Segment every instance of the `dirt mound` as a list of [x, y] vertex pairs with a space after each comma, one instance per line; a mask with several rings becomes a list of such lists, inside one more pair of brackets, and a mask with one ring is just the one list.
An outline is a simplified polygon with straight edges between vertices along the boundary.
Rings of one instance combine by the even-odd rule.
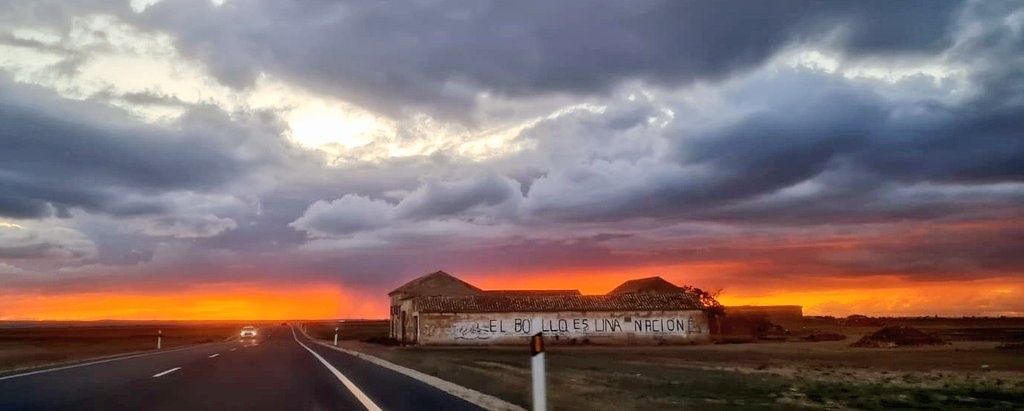
[[871, 347], [875, 348], [884, 347], [935, 345], [945, 344], [945, 341], [912, 327], [902, 326], [890, 326], [882, 329], [872, 334], [866, 336], [851, 345], [853, 347]]
[[882, 322], [876, 319], [867, 316], [854, 314], [847, 317], [842, 321], [845, 325], [855, 327], [880, 326], [885, 326]]
[[834, 341], [842, 341], [847, 339], [847, 336], [842, 334], [826, 332], [822, 332], [818, 333], [813, 333], [805, 336], [800, 339], [803, 341], [811, 342]]

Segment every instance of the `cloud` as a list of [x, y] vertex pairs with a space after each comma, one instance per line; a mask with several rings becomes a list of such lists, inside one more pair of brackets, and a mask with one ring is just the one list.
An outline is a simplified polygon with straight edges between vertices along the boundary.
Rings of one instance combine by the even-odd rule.
[[0, 275], [18, 275], [26, 273], [27, 271], [15, 266], [8, 264], [0, 263]]
[[[808, 68], [774, 64], [702, 89], [665, 90], [636, 87], [603, 101], [603, 105], [545, 118], [525, 128], [518, 138], [534, 148], [485, 165], [492, 178], [463, 176], [440, 183], [427, 179], [397, 202], [375, 201], [382, 218], [372, 227], [323, 232], [303, 250], [342, 253], [358, 248], [364, 257], [368, 247], [388, 253], [391, 269], [424, 258], [408, 247], [429, 244], [424, 238], [445, 238], [445, 261], [459, 261], [470, 270], [485, 270], [479, 256], [488, 256], [490, 262], [525, 259], [544, 263], [527, 269], [562, 266], [630, 267], [647, 264], [721, 264], [729, 261], [746, 266], [735, 278], [757, 277], [798, 279], [812, 275], [857, 276], [897, 274], [919, 279], [974, 278], [1011, 273], [1024, 262], [1010, 256], [1021, 250], [1004, 236], [984, 230], [971, 232], [975, 240], [960, 241], [956, 230], [943, 231], [942, 242], [907, 233], [917, 225], [943, 227], [965, 222], [1012, 221], [1019, 217], [1024, 200], [1018, 164], [1024, 153], [1014, 131], [1024, 107], [1011, 99], [995, 105], [999, 109], [981, 113], [976, 107], [995, 104], [991, 95], [956, 96], [956, 87], [976, 85], [944, 82], [936, 76], [925, 82], [885, 81]], [[770, 244], [785, 238], [806, 238], [810, 246], [780, 249]], [[716, 224], [718, 228], [697, 236], [684, 227], [694, 223]], [[829, 244], [851, 240], [841, 233], [858, 233], [849, 249], [833, 250]], [[603, 231], [629, 240], [582, 241]], [[979, 237], [983, 243], [1001, 245], [986, 251], [971, 246]], [[292, 227], [311, 231], [308, 214]], [[338, 206], [332, 215], [361, 215]], [[743, 240], [756, 235], [764, 244], [748, 244]], [[481, 206], [490, 198], [502, 207]], [[417, 210], [399, 216], [398, 209]], [[902, 91], [912, 86], [912, 98]], [[693, 100], [694, 93], [709, 100]]]
[[257, 168], [271, 166], [282, 157], [281, 153], [268, 150], [261, 139], [278, 139], [262, 130], [235, 121], [215, 109], [198, 107], [169, 128], [139, 123], [118, 110], [100, 105], [66, 100], [40, 88], [16, 84], [0, 76], [0, 144], [4, 147], [0, 155], [0, 207], [0, 216], [19, 218], [35, 218], [53, 215], [67, 216], [68, 210], [77, 208], [93, 212], [124, 216], [167, 213], [168, 205], [150, 200], [149, 195], [181, 190], [208, 191], [226, 188], [246, 180]]
[[64, 227], [44, 225], [21, 226], [10, 224], [0, 225], [0, 260], [15, 261], [42, 260], [88, 260], [94, 258], [97, 253], [96, 245], [84, 234], [76, 230]]
[[356, 195], [347, 195], [339, 199], [332, 201], [319, 201], [311, 205], [301, 217], [290, 224], [294, 227], [318, 235], [341, 235], [365, 230], [374, 229], [386, 226], [391, 218], [392, 206], [381, 200], [374, 200]]
[[428, 232], [452, 234], [453, 225], [442, 220], [452, 219], [466, 222], [471, 225], [481, 223], [478, 219], [489, 221], [495, 218], [513, 218], [522, 196], [517, 182], [491, 172], [470, 178], [445, 181], [430, 179], [393, 205], [384, 200], [379, 200], [351, 194], [332, 201], [319, 201], [311, 205], [303, 215], [288, 225], [316, 236], [340, 236], [394, 226], [420, 224], [420, 229], [414, 229], [415, 235], [422, 235]]
[[178, 47], [188, 56], [203, 61], [222, 82], [238, 87], [251, 86], [262, 72], [272, 73], [312, 89], [328, 91], [375, 110], [389, 113], [424, 112], [450, 117], [473, 107], [480, 92], [512, 96], [552, 93], [602, 94], [626, 80], [643, 80], [654, 84], [675, 85], [699, 79], [720, 79], [759, 65], [777, 51], [794, 43], [827, 42], [829, 46], [859, 56], [935, 52], [949, 45], [959, 3], [952, 1], [848, 4], [795, 1], [772, 4], [679, 2], [656, 0], [627, 3], [597, 4], [585, 1], [517, 3], [444, 1], [397, 6], [359, 2], [302, 2], [251, 1], [216, 6], [206, 0], [157, 3], [139, 14], [123, 13], [134, 24], [176, 34]]
[[[622, 116], [620, 108], [640, 105], [626, 99], [610, 101], [605, 111], [580, 113], [544, 121], [523, 133], [523, 138], [535, 140], [546, 157], [530, 159], [546, 170], [530, 186], [525, 205], [532, 213], [558, 219], [613, 221], [634, 217], [667, 218], [756, 219], [767, 222], [792, 215], [776, 206], [781, 202], [805, 216], [812, 217], [819, 211], [832, 210], [825, 218], [843, 219], [843, 214], [870, 219], [865, 210], [881, 211], [872, 218], [881, 220], [914, 210], [924, 219], [977, 209], [979, 202], [964, 202], [954, 193], [970, 186], [984, 187], [1023, 181], [1024, 144], [1015, 132], [1023, 126], [1024, 105], [1009, 104], [991, 112], [978, 113], [975, 99], [950, 103], [897, 100], [875, 90], [882, 87], [897, 89], [902, 85], [867, 85], [859, 80], [810, 70], [770, 67], [720, 88], [716, 110], [704, 113], [685, 104], [674, 105], [669, 94], [640, 111], [647, 121], [632, 121], [630, 127], [613, 126]], [[1011, 185], [986, 191], [990, 206], [1020, 205], [1020, 194]], [[928, 184], [933, 195], [893, 200], [910, 192], [905, 187]], [[679, 115], [663, 126], [659, 106]], [[754, 210], [759, 204], [766, 207], [761, 214]], [[806, 222], [823, 221], [813, 217]]]
[[[486, 207], [494, 207], [516, 202], [521, 199], [521, 192], [518, 183], [494, 173], [488, 173], [468, 179], [451, 181], [443, 181], [431, 180], [426, 182], [419, 188], [402, 199], [395, 209], [398, 218], [417, 219], [422, 219], [463, 214], [477, 208]], [[515, 204], [508, 204], [514, 210]]]
[[257, 207], [241, 198], [222, 194], [202, 194], [190, 192], [172, 192], [157, 197], [158, 201], [167, 205], [169, 212], [162, 215], [142, 216], [121, 219], [127, 223], [134, 226], [144, 234], [157, 237], [170, 237], [186, 239], [213, 237], [238, 227], [236, 219], [251, 217]]
[[225, 231], [236, 228], [237, 224], [234, 220], [208, 215], [203, 215], [187, 218], [167, 217], [157, 218], [147, 223], [143, 231], [147, 234], [155, 236], [169, 236], [177, 238], [191, 238], [208, 237], [218, 235]]

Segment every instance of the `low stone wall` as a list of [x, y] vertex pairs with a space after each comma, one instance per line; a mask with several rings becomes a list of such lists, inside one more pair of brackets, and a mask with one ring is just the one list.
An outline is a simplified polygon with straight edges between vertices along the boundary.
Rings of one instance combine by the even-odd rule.
[[525, 344], [529, 336], [543, 331], [549, 344], [637, 344], [692, 343], [709, 341], [710, 333], [707, 314], [699, 310], [686, 311], [581, 312], [523, 313], [419, 313], [418, 343], [430, 345], [477, 344]]

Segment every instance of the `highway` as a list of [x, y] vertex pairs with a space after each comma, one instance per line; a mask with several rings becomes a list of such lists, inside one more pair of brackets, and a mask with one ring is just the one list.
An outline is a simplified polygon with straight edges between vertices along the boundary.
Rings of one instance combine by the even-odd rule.
[[27, 373], [0, 375], [0, 410], [243, 410], [480, 410], [477, 406], [407, 376], [337, 351], [315, 344], [285, 325], [261, 330], [256, 341], [236, 341], [207, 344], [183, 349], [158, 351], [66, 367], [59, 367]]

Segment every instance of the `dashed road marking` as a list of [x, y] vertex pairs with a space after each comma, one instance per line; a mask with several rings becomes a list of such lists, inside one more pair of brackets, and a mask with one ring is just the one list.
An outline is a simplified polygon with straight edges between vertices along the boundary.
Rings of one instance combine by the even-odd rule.
[[181, 369], [181, 367], [177, 367], [170, 369], [156, 374], [152, 376], [152, 377], [156, 378], [161, 377]]
[[295, 333], [294, 329], [292, 329], [293, 337], [297, 343], [308, 351], [326, 367], [327, 367], [332, 374], [353, 394], [368, 411], [381, 411], [381, 408], [376, 405], [371, 399], [349, 379], [321, 356], [300, 341]]
[[216, 353], [211, 355], [207, 358], [214, 358], [220, 355], [219, 353]]

